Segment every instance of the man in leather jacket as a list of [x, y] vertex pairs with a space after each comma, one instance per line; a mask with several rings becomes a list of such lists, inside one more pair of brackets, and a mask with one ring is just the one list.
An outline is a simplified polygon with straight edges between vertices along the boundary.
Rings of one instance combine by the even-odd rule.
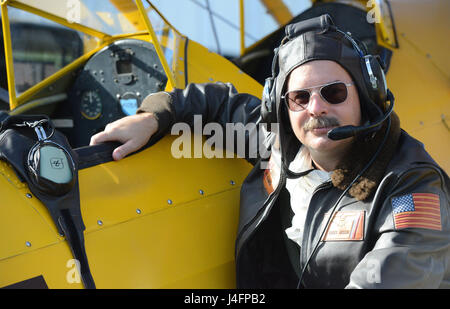
[[[91, 145], [115, 139], [123, 143], [112, 155], [116, 161], [145, 145], [149, 139], [166, 135], [174, 123], [182, 122], [194, 125], [194, 115], [201, 115], [204, 123], [215, 122], [225, 127], [227, 123], [259, 124], [267, 117], [264, 110], [272, 109], [280, 129], [269, 132], [246, 132], [246, 145], [253, 136], [264, 133], [267, 149], [271, 151], [270, 159], [245, 157], [255, 166], [241, 187], [240, 216], [235, 252], [237, 288], [450, 288], [450, 227], [449, 218], [450, 182], [448, 176], [425, 151], [423, 145], [401, 129], [398, 117], [393, 113], [377, 123], [387, 112], [386, 98], [376, 101], [364, 81], [360, 50], [344, 33], [329, 30], [330, 22], [323, 18], [318, 21], [323, 31], [317, 31], [308, 22], [287, 27], [288, 42], [280, 46], [275, 60], [279, 67], [262, 101], [250, 95], [238, 93], [231, 84], [190, 84], [184, 89], [175, 89], [170, 93], [162, 92], [147, 96], [137, 114], [109, 124], [104, 131], [92, 137]], [[369, 129], [361, 133], [334, 140], [329, 137], [328, 132], [343, 125]]]

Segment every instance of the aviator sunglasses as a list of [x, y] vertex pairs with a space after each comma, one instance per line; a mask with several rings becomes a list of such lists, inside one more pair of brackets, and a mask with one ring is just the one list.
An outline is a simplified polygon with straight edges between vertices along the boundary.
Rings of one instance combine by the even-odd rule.
[[311, 97], [311, 93], [313, 89], [319, 89], [319, 93], [322, 99], [331, 104], [338, 104], [344, 102], [346, 99], [348, 94], [347, 87], [352, 86], [354, 83], [346, 83], [339, 81], [329, 83], [322, 85], [306, 88], [295, 90], [288, 91], [285, 95], [281, 97], [285, 102], [290, 110], [295, 112], [300, 111], [306, 109]]

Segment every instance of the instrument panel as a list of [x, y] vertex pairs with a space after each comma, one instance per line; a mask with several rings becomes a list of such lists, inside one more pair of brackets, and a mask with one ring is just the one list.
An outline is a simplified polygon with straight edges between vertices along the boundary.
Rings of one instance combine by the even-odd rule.
[[164, 90], [167, 82], [167, 77], [153, 45], [149, 42], [133, 39], [123, 39], [115, 42], [101, 50], [88, 60], [77, 76], [69, 94], [69, 103], [74, 126], [69, 138], [72, 147], [88, 146], [91, 136], [103, 130], [108, 123], [129, 115], [133, 115], [140, 106], [143, 99], [149, 94]]

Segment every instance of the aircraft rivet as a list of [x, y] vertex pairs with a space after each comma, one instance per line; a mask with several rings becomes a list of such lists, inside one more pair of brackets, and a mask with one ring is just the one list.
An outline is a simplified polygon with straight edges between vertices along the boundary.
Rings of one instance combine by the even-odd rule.
[[26, 241], [26, 245], [27, 247], [31, 247], [31, 243], [28, 241]]
[[103, 225], [103, 222], [100, 220], [99, 221], [98, 219], [97, 224], [101, 226]]
[[136, 209], [136, 213], [139, 214], [141, 214], [141, 210], [140, 209]]
[[32, 195], [29, 193], [27, 193], [26, 196], [28, 198], [32, 198]]
[[235, 185], [235, 183], [232, 179], [230, 182], [231, 185]]
[[172, 200], [169, 199], [167, 202], [170, 206], [173, 202], [172, 201]]
[[200, 195], [203, 195], [204, 193], [204, 191], [203, 190], [199, 190]]

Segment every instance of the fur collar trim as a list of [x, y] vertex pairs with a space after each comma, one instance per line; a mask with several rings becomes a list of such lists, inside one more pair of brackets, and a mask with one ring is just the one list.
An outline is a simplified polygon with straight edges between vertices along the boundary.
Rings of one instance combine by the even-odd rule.
[[[358, 200], [362, 201], [367, 199], [374, 193], [385, 173], [387, 167], [394, 154], [401, 132], [400, 125], [400, 121], [396, 113], [391, 113], [391, 126], [387, 140], [375, 161], [371, 165], [359, 179], [354, 183], [349, 191], [350, 195]], [[363, 139], [355, 141], [345, 158], [332, 173], [331, 178], [333, 185], [343, 191], [353, 180], [357, 175], [365, 166], [378, 148], [384, 137], [387, 127], [386, 121], [383, 126], [371, 140]]]

